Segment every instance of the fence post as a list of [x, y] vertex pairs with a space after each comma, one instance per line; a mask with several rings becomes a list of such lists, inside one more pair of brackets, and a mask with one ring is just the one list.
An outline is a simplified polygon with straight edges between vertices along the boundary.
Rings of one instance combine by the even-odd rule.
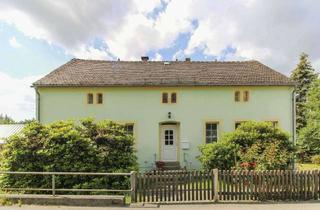
[[131, 191], [131, 202], [136, 202], [135, 197], [136, 199], [136, 173], [135, 171], [131, 171], [130, 175]]
[[213, 169], [213, 179], [214, 195], [214, 200], [216, 203], [219, 199], [219, 187], [218, 189], [219, 185], [218, 173], [218, 169]]
[[55, 196], [55, 176], [53, 173], [52, 178], [52, 195]]

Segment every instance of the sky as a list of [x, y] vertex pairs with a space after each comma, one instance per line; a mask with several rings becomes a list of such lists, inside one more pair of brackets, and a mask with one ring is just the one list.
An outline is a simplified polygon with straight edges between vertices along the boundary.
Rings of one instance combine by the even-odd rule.
[[9, 115], [16, 120], [30, 119], [35, 117], [35, 94], [31, 85], [35, 81], [69, 60], [73, 58], [113, 60], [139, 60], [141, 56], [147, 55], [152, 60], [184, 60], [187, 56], [194, 60], [257, 60], [288, 76], [295, 67], [302, 52], [308, 53], [313, 66], [318, 72], [320, 68], [320, 1], [314, 0], [175, 0], [58, 0], [51, 1], [37, 0], [0, 0], [0, 113]]

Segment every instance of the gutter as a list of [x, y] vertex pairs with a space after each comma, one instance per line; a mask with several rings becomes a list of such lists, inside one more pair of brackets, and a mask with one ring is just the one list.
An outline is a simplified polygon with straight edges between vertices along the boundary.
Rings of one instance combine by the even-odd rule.
[[36, 117], [38, 122], [40, 122], [40, 118], [41, 120], [40, 115], [40, 94], [37, 87], [35, 87], [35, 89], [37, 97], [36, 97], [37, 99], [36, 104], [36, 109], [37, 107], [36, 111], [37, 111]]
[[295, 90], [293, 90], [292, 95], [292, 122], [293, 120], [292, 125], [293, 141], [294, 145], [296, 145], [296, 95]]
[[[294, 89], [292, 92], [292, 131], [293, 145], [296, 146], [296, 93]], [[293, 163], [293, 169], [296, 169], [296, 161], [294, 158]]]

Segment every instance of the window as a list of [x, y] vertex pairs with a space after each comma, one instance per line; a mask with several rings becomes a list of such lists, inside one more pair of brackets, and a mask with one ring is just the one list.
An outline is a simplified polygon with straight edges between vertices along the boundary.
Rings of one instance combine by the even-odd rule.
[[134, 124], [125, 124], [124, 129], [127, 135], [132, 135], [133, 137], [134, 129]]
[[168, 93], [162, 93], [162, 103], [168, 103]]
[[97, 96], [97, 104], [103, 104], [103, 94], [102, 93], [98, 93]]
[[94, 98], [92, 93], [88, 93], [90, 94], [87, 94], [87, 103], [89, 104], [93, 104], [93, 102]]
[[212, 143], [217, 141], [218, 137], [218, 130], [217, 132], [218, 127], [218, 123], [206, 123], [206, 143]]
[[243, 101], [248, 102], [249, 100], [249, 91], [244, 91], [243, 94]]
[[270, 123], [271, 123], [274, 128], [278, 127], [278, 123], [279, 125], [278, 121], [266, 121]]
[[165, 145], [174, 145], [174, 139], [173, 139], [174, 137], [173, 132], [175, 131], [171, 130], [165, 130]]
[[235, 93], [234, 98], [235, 96], [234, 100], [237, 102], [241, 101], [240, 100], [240, 91], [235, 91]]
[[245, 121], [239, 121], [235, 123], [235, 129], [236, 129], [243, 123], [247, 121]]
[[171, 103], [176, 103], [177, 101], [177, 97], [176, 93], [171, 93]]

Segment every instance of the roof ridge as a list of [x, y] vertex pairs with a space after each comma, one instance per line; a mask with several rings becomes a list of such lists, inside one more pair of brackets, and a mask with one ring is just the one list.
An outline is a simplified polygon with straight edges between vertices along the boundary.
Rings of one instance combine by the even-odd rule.
[[181, 60], [175, 61], [177, 60], [165, 60], [159, 61], [151, 60], [147, 61], [135, 60], [107, 60], [91, 59], [73, 58], [69, 61], [85, 61], [104, 62], [119, 62], [138, 63], [159, 63], [166, 62], [189, 63], [238, 63], [255, 62], [259, 62], [255, 60], [230, 60], [224, 61], [218, 60], [220, 61], [210, 60], [193, 60], [189, 61]]

